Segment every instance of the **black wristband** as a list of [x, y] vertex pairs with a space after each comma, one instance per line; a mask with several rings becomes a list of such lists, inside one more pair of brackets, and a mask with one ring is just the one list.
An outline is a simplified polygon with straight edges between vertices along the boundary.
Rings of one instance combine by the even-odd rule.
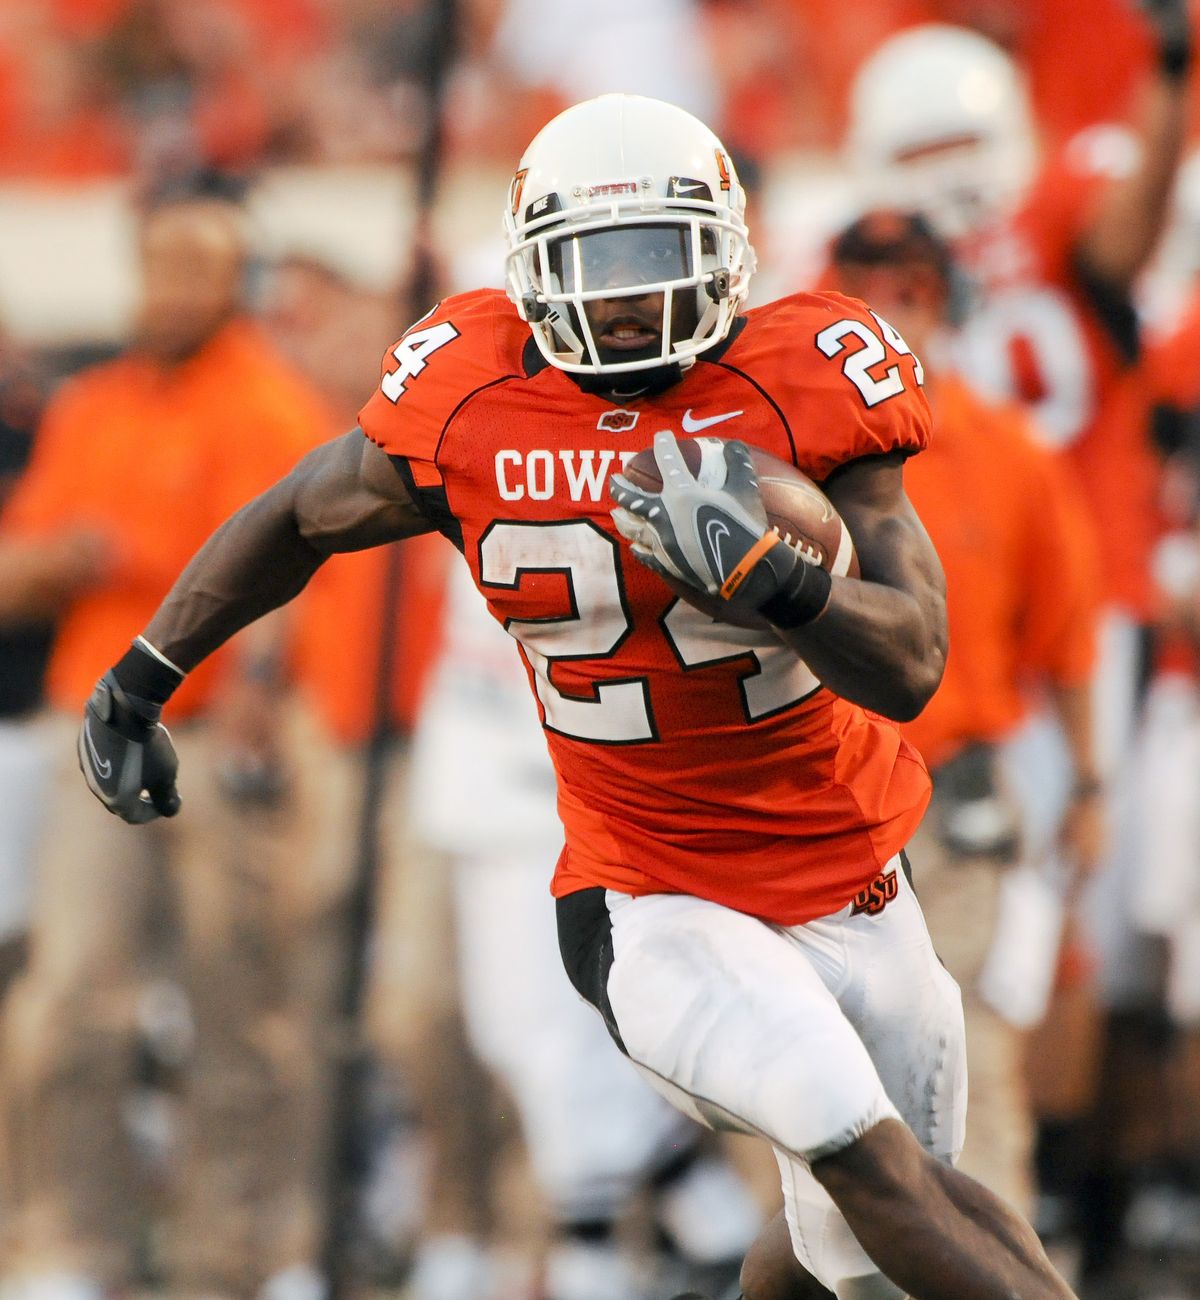
[[784, 586], [774, 595], [759, 606], [759, 612], [772, 624], [783, 631], [792, 630], [812, 623], [825, 611], [831, 595], [832, 581], [830, 574], [821, 566], [801, 561], [797, 563]]
[[1190, 70], [1192, 59], [1192, 42], [1189, 35], [1184, 34], [1164, 41], [1159, 48], [1159, 68], [1163, 75], [1172, 80], [1182, 80], [1186, 78]]
[[160, 706], [166, 703], [183, 680], [183, 673], [135, 640], [128, 651], [112, 668], [114, 678], [123, 691], [129, 695]]
[[1193, 31], [1186, 0], [1141, 0], [1149, 16], [1157, 41], [1158, 67], [1163, 76], [1174, 81], [1185, 79], [1190, 69], [1193, 56]]

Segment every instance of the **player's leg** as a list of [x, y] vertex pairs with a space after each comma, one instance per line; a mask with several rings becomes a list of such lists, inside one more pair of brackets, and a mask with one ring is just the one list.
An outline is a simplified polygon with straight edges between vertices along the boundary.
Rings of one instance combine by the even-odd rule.
[[[788, 1221], [803, 1264], [840, 1296], [869, 1295], [880, 1265], [921, 1298], [1055, 1297], [1069, 1294], [1043, 1260], [1015, 1252], [1001, 1214], [982, 1224], [971, 1218], [986, 1203], [959, 1190], [959, 1202], [940, 1192], [935, 1213], [926, 1209], [923, 1195], [943, 1187], [939, 1165], [900, 1123], [876, 1071], [867, 1048], [847, 1012], [877, 1032], [887, 1009], [929, 1005], [920, 988], [906, 987], [903, 961], [895, 971], [879, 970], [853, 986], [859, 1003], [844, 1012], [831, 991], [851, 985], [844, 912], [813, 931], [806, 947], [787, 933], [701, 900], [673, 895], [633, 899], [611, 894], [577, 896], [560, 904], [560, 931], [566, 964], [581, 991], [597, 1005], [625, 1050], [680, 1107], [708, 1122], [767, 1135], [796, 1171]], [[961, 1015], [947, 1023], [947, 998], [957, 993], [935, 959], [911, 894], [899, 950], [942, 995], [924, 1029], [927, 1061], [910, 1085], [929, 1114], [912, 1109], [925, 1128], [940, 1121], [946, 1131], [922, 1134], [949, 1155], [961, 1138], [954, 1133], [961, 1053]], [[919, 1260], [888, 1230], [867, 1232], [881, 1258], [873, 1262], [828, 1198], [832, 1188], [864, 1228], [869, 1215], [894, 1216], [919, 1232], [923, 1247]], [[821, 1161], [823, 1187], [806, 1170]], [[821, 1216], [814, 1236], [808, 1226], [814, 1212]]]
[[[905, 1124], [884, 1120], [848, 1147], [813, 1164], [813, 1174], [829, 1193], [867, 1253], [900, 1288], [896, 1295], [963, 1300], [1007, 1300], [1011, 1297], [1071, 1297], [1071, 1290], [1054, 1271], [1031, 1227], [987, 1188], [925, 1152]], [[837, 1287], [838, 1300], [857, 1300], [887, 1293]]]
[[[853, 1282], [835, 1282], [834, 1289], [845, 1300], [910, 1293], [916, 1296], [1063, 1296], [1071, 1293], [1054, 1274], [1031, 1228], [997, 1197], [952, 1167], [961, 1149], [965, 1119], [964, 1045], [959, 991], [934, 953], [919, 906], [903, 872], [896, 872], [896, 896], [879, 910], [828, 918], [786, 932], [806, 952], [831, 988], [836, 986], [838, 1003], [868, 1050], [889, 1098], [905, 1123], [886, 1120], [826, 1155], [811, 1155], [807, 1167], [780, 1156], [789, 1218], [795, 1215], [793, 1242], [803, 1259], [817, 1241], [828, 1258], [816, 1270], [827, 1280], [852, 1277], [853, 1250], [844, 1242], [836, 1220], [822, 1214], [810, 1185], [814, 1180], [836, 1205], [858, 1247], [902, 1290], [894, 1293], [853, 1269]], [[835, 939], [842, 946], [837, 960], [830, 959]]]
[[796, 1258], [786, 1217], [782, 1209], [764, 1228], [747, 1254], [742, 1266], [741, 1279], [743, 1294], [756, 1300], [827, 1300], [834, 1295], [805, 1269]]

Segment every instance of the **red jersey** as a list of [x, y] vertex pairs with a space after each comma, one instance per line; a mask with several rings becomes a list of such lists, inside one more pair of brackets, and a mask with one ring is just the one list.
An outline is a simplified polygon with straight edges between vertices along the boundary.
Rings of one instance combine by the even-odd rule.
[[893, 723], [831, 694], [775, 635], [714, 622], [680, 599], [634, 558], [610, 519], [607, 477], [667, 428], [683, 438], [706, 430], [754, 443], [822, 481], [838, 466], [863, 455], [919, 451], [928, 439], [930, 414], [902, 340], [857, 302], [834, 294], [802, 294], [747, 313], [725, 344], [701, 357], [671, 389], [621, 405], [583, 390], [566, 374], [546, 364], [512, 305], [496, 290], [449, 298], [385, 355], [382, 384], [360, 413], [361, 427], [389, 454], [461, 549], [493, 614], [520, 643], [554, 762], [567, 843], [551, 887], [558, 897], [595, 884], [627, 893], [686, 892], [787, 925], [839, 910], [907, 842], [929, 799], [924, 765]]
[[1015, 219], [959, 250], [984, 291], [981, 303], [963, 330], [962, 372], [989, 397], [1026, 404], [1034, 415], [1038, 432], [1074, 472], [1096, 522], [1106, 599], [1143, 618], [1150, 611], [1149, 557], [1155, 535], [1156, 466], [1148, 435], [1148, 401], [1143, 373], [1137, 361], [1133, 306], [1113, 301], [1105, 305], [1083, 284], [1074, 256], [1077, 241], [1105, 184], [1127, 172], [1136, 160], [1137, 142], [1127, 129], [1099, 125], [1077, 134], [1045, 168]]

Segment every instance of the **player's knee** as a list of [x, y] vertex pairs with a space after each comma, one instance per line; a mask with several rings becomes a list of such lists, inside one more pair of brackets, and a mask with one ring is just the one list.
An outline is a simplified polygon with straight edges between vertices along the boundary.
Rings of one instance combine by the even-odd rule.
[[901, 1121], [888, 1119], [874, 1125], [846, 1147], [814, 1162], [811, 1171], [844, 1213], [847, 1200], [859, 1204], [883, 1198], [906, 1200], [918, 1195], [933, 1160], [921, 1147], [912, 1133]]

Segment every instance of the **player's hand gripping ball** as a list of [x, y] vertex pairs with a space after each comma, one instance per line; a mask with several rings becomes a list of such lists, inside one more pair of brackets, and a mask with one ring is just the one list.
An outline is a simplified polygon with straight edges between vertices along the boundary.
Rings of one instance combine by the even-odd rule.
[[739, 441], [708, 437], [680, 442], [669, 431], [656, 434], [654, 448], [637, 454], [621, 472], [610, 477], [610, 493], [618, 506], [612, 519], [638, 559], [659, 574], [676, 593], [714, 619], [756, 629], [772, 626], [758, 608], [795, 581], [797, 564], [820, 566], [833, 576], [860, 576], [850, 534], [832, 503], [812, 480], [791, 464]]

